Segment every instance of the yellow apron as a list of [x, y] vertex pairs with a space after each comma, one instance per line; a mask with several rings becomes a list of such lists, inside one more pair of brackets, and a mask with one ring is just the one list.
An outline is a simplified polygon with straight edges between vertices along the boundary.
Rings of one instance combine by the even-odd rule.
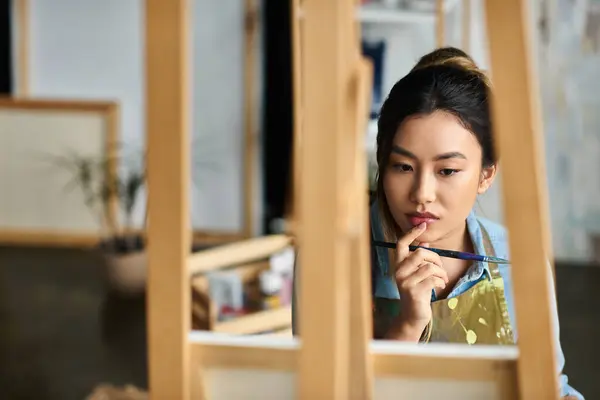
[[[506, 301], [504, 293], [504, 283], [496, 264], [490, 264], [491, 277], [486, 276], [465, 292], [455, 297], [432, 302], [432, 319], [423, 334], [420, 342], [437, 342], [479, 344], [498, 344], [507, 345], [514, 344], [514, 340]], [[388, 329], [391, 322], [400, 312], [400, 300], [374, 298], [374, 309], [375, 337], [381, 336], [384, 331]], [[496, 256], [487, 233], [481, 226], [483, 235], [485, 251], [489, 255]]]

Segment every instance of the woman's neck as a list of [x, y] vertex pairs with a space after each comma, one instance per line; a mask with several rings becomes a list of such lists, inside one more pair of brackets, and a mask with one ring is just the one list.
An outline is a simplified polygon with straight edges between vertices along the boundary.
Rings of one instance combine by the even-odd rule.
[[473, 252], [473, 246], [466, 223], [452, 231], [433, 243], [430, 243], [430, 247], [457, 251], [468, 252]]
[[[473, 252], [473, 245], [465, 223], [463, 226], [457, 229], [434, 243], [430, 243], [430, 247], [468, 252]], [[449, 281], [446, 290], [436, 291], [438, 298], [446, 298], [471, 265], [471, 261], [447, 258], [442, 258], [443, 266], [448, 275]]]

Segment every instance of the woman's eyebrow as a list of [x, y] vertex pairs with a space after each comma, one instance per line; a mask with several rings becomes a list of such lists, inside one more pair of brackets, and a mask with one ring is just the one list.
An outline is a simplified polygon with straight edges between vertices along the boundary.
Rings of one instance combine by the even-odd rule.
[[[467, 157], [462, 153], [455, 151], [449, 152], [438, 155], [434, 157], [434, 161], [445, 160], [454, 158], [467, 159]], [[416, 160], [419, 158], [416, 155], [409, 151], [397, 145], [393, 145], [392, 150], [393, 153], [407, 157]]]
[[434, 158], [434, 160], [438, 161], [439, 160], [443, 160], [455, 158], [467, 159], [467, 158], [463, 153], [457, 152], [448, 152], [439, 155]]
[[397, 154], [400, 155], [405, 156], [412, 159], [417, 160], [417, 156], [412, 153], [409, 151], [399, 146], [395, 145], [393, 145], [392, 150], [392, 152]]

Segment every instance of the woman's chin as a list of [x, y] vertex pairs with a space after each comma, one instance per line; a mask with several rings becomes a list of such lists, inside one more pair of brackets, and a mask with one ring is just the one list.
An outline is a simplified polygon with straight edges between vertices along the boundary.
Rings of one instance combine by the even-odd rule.
[[427, 232], [426, 230], [426, 232], [419, 236], [416, 240], [417, 242], [422, 243], [426, 243], [430, 245], [435, 242], [439, 239], [439, 235], [438, 235], [434, 232]]
[[[427, 228], [424, 233], [421, 234], [415, 241], [421, 243], [426, 243], [430, 244], [435, 242], [440, 239], [440, 235], [437, 231], [435, 224], [427, 225]], [[403, 232], [407, 232], [414, 228], [408, 221], [403, 221], [404, 223], [400, 225]]]

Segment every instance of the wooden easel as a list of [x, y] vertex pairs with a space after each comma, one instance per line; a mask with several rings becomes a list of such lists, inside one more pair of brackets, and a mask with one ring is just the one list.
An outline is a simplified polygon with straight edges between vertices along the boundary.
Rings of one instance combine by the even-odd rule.
[[[519, 354], [513, 348], [443, 345], [418, 346], [384, 342], [370, 343], [370, 300], [364, 160], [358, 145], [366, 113], [369, 67], [359, 56], [354, 0], [305, 0], [295, 3], [297, 14], [303, 21], [294, 31], [303, 51], [294, 64], [301, 88], [298, 98], [302, 102], [300, 191], [295, 192], [302, 223], [296, 237], [302, 251], [301, 290], [311, 295], [301, 296], [300, 310], [301, 342], [295, 339], [278, 340], [258, 337], [226, 337], [198, 332], [190, 334], [189, 264], [189, 154], [187, 150], [189, 130], [188, 33], [189, 0], [146, 0], [148, 152], [151, 188], [149, 242], [150, 272], [148, 290], [150, 389], [151, 399], [234, 398], [268, 393], [279, 398], [372, 399], [394, 394], [411, 398], [437, 388], [430, 380], [441, 380], [446, 397], [472, 395], [480, 383], [503, 399], [557, 399], [558, 387], [548, 300], [551, 276], [547, 261], [550, 257], [538, 111], [533, 92], [524, 0], [486, 0], [495, 90], [493, 110], [499, 149], [502, 156], [505, 213], [509, 228], [519, 340]], [[418, 387], [413, 378], [428, 379], [430, 383]], [[235, 383], [222, 377], [225, 372], [235, 377]]]

